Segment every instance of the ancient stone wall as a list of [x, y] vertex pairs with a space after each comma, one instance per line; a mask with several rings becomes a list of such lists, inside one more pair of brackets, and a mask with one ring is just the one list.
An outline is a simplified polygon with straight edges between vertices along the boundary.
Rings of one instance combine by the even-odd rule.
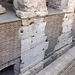
[[[48, 47], [48, 41], [46, 40], [47, 36], [45, 34], [45, 29], [46, 23], [44, 17], [46, 15], [47, 15], [46, 1], [44, 0], [41, 1], [39, 0], [38, 1], [34, 0], [26, 1], [24, 0], [20, 1], [22, 0], [18, 0], [17, 6], [15, 3], [17, 2], [16, 0], [13, 2], [15, 2], [14, 4], [16, 11], [17, 16], [21, 18], [22, 22], [22, 25], [19, 31], [19, 35], [21, 39], [21, 60], [20, 71], [21, 75], [23, 73], [30, 68], [37, 64], [43, 60], [44, 60], [44, 56], [45, 52]], [[42, 2], [43, 4], [40, 3]], [[23, 7], [24, 6], [26, 7]], [[36, 17], [37, 16], [39, 17]]]
[[47, 0], [36, 0], [38, 1], [34, 0], [14, 0], [14, 5], [16, 12], [17, 16], [21, 18], [27, 18], [37, 16], [45, 16], [47, 14], [46, 1]]
[[12, 23], [4, 24], [0, 24], [0, 67], [3, 63], [4, 64], [12, 60], [18, 58], [16, 57], [20, 57], [20, 41], [18, 37], [18, 31], [20, 27], [20, 22], [16, 23]]
[[[17, 16], [21, 18], [22, 20], [22, 26], [19, 31], [20, 31], [21, 45], [21, 64], [20, 69], [21, 73], [25, 73], [24, 72], [32, 67], [44, 59], [44, 55], [46, 50], [47, 50], [48, 46], [48, 40], [46, 40], [47, 36], [45, 34], [45, 29], [46, 23], [44, 19], [44, 16], [45, 18], [47, 14], [48, 15], [47, 13], [46, 2], [45, 0], [39, 1], [40, 0], [36, 1], [35, 0], [33, 1], [25, 1], [23, 4], [22, 2], [18, 0], [19, 4], [17, 3], [17, 5], [15, 4], [17, 1], [14, 4]], [[57, 3], [59, 3], [58, 6], [58, 8], [55, 8], [61, 10], [65, 12], [62, 16], [60, 23], [61, 23], [59, 27], [56, 31], [57, 31], [59, 31], [54, 34], [51, 33], [53, 33], [56, 32], [52, 30], [54, 32], [50, 33], [48, 33], [46, 29], [46, 34], [49, 35], [48, 38], [50, 42], [51, 37], [52, 35], [52, 39], [56, 37], [57, 37], [57, 41], [55, 47], [54, 45], [54, 50], [55, 52], [61, 49], [62, 48], [63, 48], [67, 45], [69, 45], [69, 48], [72, 44], [73, 35], [71, 35], [73, 22], [74, 20], [74, 2], [68, 1], [64, 2], [68, 4], [63, 5], [65, 6], [63, 7], [62, 8], [63, 3], [62, 5], [63, 2], [61, 1], [57, 1]], [[52, 24], [56, 23], [55, 25], [58, 23], [54, 21], [57, 21], [55, 20], [53, 21], [55, 23], [52, 23], [52, 21], [49, 24], [51, 25]], [[49, 16], [52, 20], [53, 18], [51, 18], [53, 16]], [[53, 1], [53, 3], [56, 2], [56, 1]], [[50, 30], [48, 29], [50, 31], [52, 29], [51, 27]], [[22, 7], [23, 5], [26, 7]], [[71, 9], [71, 5], [73, 5], [72, 7]], [[54, 25], [50, 26], [52, 27]], [[22, 6], [20, 6], [21, 4]], [[57, 7], [56, 5], [55, 7]], [[48, 23], [48, 19], [47, 22]], [[53, 28], [55, 30], [54, 27]], [[34, 4], [35, 3], [37, 4]], [[61, 52], [62, 54], [62, 51]]]
[[[19, 57], [19, 53], [16, 52], [20, 52], [21, 52], [21, 58], [20, 69], [20, 73], [21, 75], [39, 63], [44, 60], [46, 50], [48, 49], [48, 45], [49, 47], [50, 45], [51, 42], [51, 44], [52, 45], [51, 41], [52, 42], [54, 41], [53, 50], [52, 48], [51, 52], [54, 51], [54, 52], [58, 51], [56, 54], [56, 56], [59, 56], [59, 52], [58, 49], [59, 51], [60, 49], [62, 53], [64, 51], [62, 50], [66, 50], [65, 49], [61, 50], [62, 49], [63, 48], [67, 45], [69, 45], [69, 49], [71, 47], [74, 35], [72, 35], [72, 32], [71, 34], [73, 28], [74, 18], [75, 18], [74, 15], [75, 14], [74, 11], [75, 6], [74, 5], [75, 1], [73, 0], [47, 0], [47, 5], [53, 8], [64, 11], [62, 13], [64, 14], [56, 15], [48, 15], [48, 13], [46, 5], [46, 0], [36, 0], [38, 1], [34, 0], [14, 0], [14, 9], [15, 7], [16, 14], [20, 19], [21, 17], [21, 27], [18, 29], [19, 33], [18, 32], [14, 33], [11, 28], [10, 26], [11, 24], [7, 27], [10, 31], [12, 33], [6, 34], [8, 35], [6, 39], [9, 39], [7, 43], [8, 43], [10, 44], [7, 44], [7, 48], [6, 46], [5, 44], [7, 40], [0, 38], [2, 39], [0, 40], [4, 42], [3, 43], [1, 47], [1, 49], [4, 49], [4, 45], [5, 45], [5, 49], [8, 48], [8, 47], [10, 48], [8, 52], [7, 50], [8, 56], [10, 53], [11, 57], [6, 59], [3, 57], [1, 61], [2, 61], [1, 64], [4, 63], [5, 60], [8, 61], [10, 60], [10, 58], [14, 59], [15, 57]], [[0, 32], [2, 36], [0, 36], [0, 37], [5, 37], [4, 34], [5, 34], [4, 31], [2, 31]], [[17, 39], [8, 38], [10, 37], [10, 34], [15, 35], [13, 36]], [[0, 55], [1, 58], [5, 51], [1, 51], [2, 53]], [[10, 46], [11, 40], [12, 41], [12, 43], [13, 41], [12, 46]], [[55, 43], [54, 39], [56, 39], [56, 45]], [[15, 50], [13, 49], [14, 47], [18, 49], [16, 50], [15, 48]], [[22, 40], [19, 43], [19, 39]], [[55, 57], [51, 57], [55, 59], [57, 58]], [[3, 56], [7, 57], [5, 56], [9, 57], [6, 55]], [[20, 47], [21, 47], [21, 51], [20, 51]], [[55, 14], [60, 14], [58, 13], [57, 13]], [[1, 28], [3, 28], [4, 27], [0, 27]], [[19, 37], [19, 38], [20, 39], [16, 38]], [[14, 42], [13, 40], [14, 40], [16, 41]], [[52, 46], [50, 48], [51, 50]], [[13, 34], [18, 34], [16, 35]], [[49, 40], [50, 42], [49, 44]], [[21, 42], [21, 46], [20, 45]], [[66, 13], [63, 13], [64, 12]], [[13, 44], [14, 43], [14, 46]], [[12, 51], [13, 50], [15, 51]]]
[[73, 0], [47, 0], [47, 5], [56, 9], [59, 9], [65, 12], [73, 12], [74, 10], [75, 5], [74, 7], [75, 1]]

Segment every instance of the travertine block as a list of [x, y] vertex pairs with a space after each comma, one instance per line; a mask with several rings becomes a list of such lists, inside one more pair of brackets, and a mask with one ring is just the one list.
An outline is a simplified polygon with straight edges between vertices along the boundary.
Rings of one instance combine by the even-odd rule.
[[44, 43], [46, 42], [44, 42], [38, 45], [32, 49], [29, 50], [22, 53], [21, 54], [21, 58], [22, 62], [21, 67], [21, 71], [23, 69], [27, 69], [29, 67], [33, 66], [39, 62], [44, 59], [44, 55], [45, 51], [48, 47], [48, 42]]
[[30, 68], [38, 63], [42, 60], [43, 60], [44, 56], [43, 54], [45, 54], [43, 53], [41, 54], [34, 56], [36, 57], [31, 56], [27, 58], [23, 58], [25, 59], [23, 60], [21, 66], [21, 70], [25, 69], [23, 70], [25, 70], [29, 68]]
[[33, 32], [31, 28], [32, 27], [26, 26], [25, 27], [21, 27], [19, 31], [20, 31], [20, 35], [21, 39], [26, 39], [30, 37], [32, 34], [33, 36]]
[[[43, 16], [47, 15], [46, 1], [47, 0], [40, 0], [42, 1], [38, 0], [39, 1], [33, 0], [14, 0], [14, 5], [16, 12], [17, 16], [21, 18], [25, 18], [39, 16]], [[40, 10], [40, 8], [41, 8], [41, 9]]]
[[61, 41], [57, 42], [57, 45], [56, 45], [54, 50], [57, 50], [63, 47], [72, 43], [72, 38], [74, 37], [70, 37], [66, 39], [66, 38], [61, 39]]
[[62, 32], [64, 33], [71, 32], [73, 23], [74, 21], [74, 13], [68, 13], [70, 14], [65, 14], [64, 18], [64, 22], [62, 24], [63, 29]]
[[[28, 62], [24, 64], [21, 64], [21, 71], [20, 69], [21, 73], [25, 73], [27, 70], [31, 68], [37, 64], [42, 61], [43, 58], [41, 58], [37, 56], [34, 58], [32, 58], [32, 62], [30, 59], [30, 61], [26, 60]], [[41, 56], [42, 56], [42, 55], [41, 54]], [[39, 58], [39, 59], [38, 60], [38, 58]]]
[[31, 44], [31, 37], [28, 38], [23, 40], [21, 40], [21, 52], [26, 52], [24, 51], [30, 50]]
[[[36, 36], [40, 34], [44, 34], [45, 36], [45, 30], [46, 22], [37, 23], [39, 22], [35, 23], [32, 24], [27, 26], [21, 27], [19, 31], [20, 31], [20, 35], [21, 39], [25, 39], [31, 37], [32, 36]], [[41, 21], [41, 20], [40, 19], [40, 21]]]
[[[27, 69], [32, 67], [33, 66], [37, 64], [44, 59], [44, 55], [46, 50], [48, 47], [48, 42], [46, 42], [47, 36], [45, 35], [45, 31], [46, 21], [45, 23], [44, 18], [31, 18], [27, 19], [22, 19], [22, 26], [19, 31], [20, 32], [21, 44], [21, 62], [20, 69], [21, 73], [26, 71]], [[27, 10], [31, 12], [30, 9]], [[31, 13], [29, 14], [33, 15]]]
[[42, 43], [46, 41], [47, 37], [47, 36], [41, 34], [39, 35], [38, 35], [34, 37], [32, 37], [31, 42], [31, 48], [35, 47]]
[[42, 43], [31, 49], [26, 51], [22, 52], [21, 59], [27, 59], [31, 57], [34, 57], [40, 54], [42, 54], [42, 52], [46, 52], [45, 51], [48, 47], [48, 42], [44, 43], [46, 42], [42, 42]]

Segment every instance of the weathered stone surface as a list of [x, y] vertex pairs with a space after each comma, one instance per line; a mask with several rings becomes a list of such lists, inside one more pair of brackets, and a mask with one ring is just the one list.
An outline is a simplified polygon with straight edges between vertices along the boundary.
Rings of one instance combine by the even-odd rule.
[[[47, 47], [47, 44], [41, 44], [37, 46], [32, 49], [29, 50], [22, 53], [21, 54], [22, 63], [21, 66], [21, 73], [29, 68], [30, 68], [35, 65], [39, 62], [43, 60], [45, 51]], [[43, 51], [43, 49], [44, 49], [44, 50]]]
[[0, 65], [4, 64], [14, 59], [15, 59], [20, 56], [20, 40], [18, 35], [18, 31], [20, 27], [21, 23], [22, 22], [13, 22], [15, 23], [10, 23], [0, 24]]
[[58, 75], [74, 75], [75, 73], [75, 58], [71, 63], [64, 68]]
[[[50, 15], [45, 18], [47, 24], [46, 25], [45, 32], [47, 35], [49, 41], [53, 39], [58, 37], [61, 33], [62, 29], [62, 24], [64, 16], [63, 12], [62, 14], [58, 14]], [[58, 22], [58, 20], [59, 20], [59, 21]]]
[[47, 37], [45, 34], [45, 29], [46, 23], [44, 19], [45, 18], [33, 18], [29, 19], [23, 19], [22, 22], [23, 26], [21, 27], [19, 31], [20, 31], [19, 36], [20, 34], [21, 42], [21, 59], [20, 72], [23, 73], [30, 68], [34, 66], [43, 60], [44, 58], [45, 51], [47, 50], [48, 46], [48, 41], [46, 41]]
[[[43, 16], [47, 15], [46, 1], [47, 0], [40, 0], [42, 1], [38, 0], [39, 1], [33, 0], [14, 0], [14, 5], [16, 12], [17, 16], [21, 18], [25, 18], [39, 16]], [[41, 8], [41, 9], [40, 10], [40, 8]]]
[[75, 4], [74, 6], [75, 2], [74, 0], [47, 0], [47, 5], [56, 9], [63, 10], [61, 11], [68, 12], [74, 12]]
[[[58, 75], [58, 73], [66, 67], [69, 63], [75, 59], [75, 53], [74, 55], [75, 49], [75, 47], [72, 48], [67, 52], [60, 57], [52, 63], [45, 68], [43, 70], [36, 74], [37, 75]], [[59, 73], [59, 75], [60, 75], [60, 74]]]
[[70, 14], [66, 13], [63, 20], [62, 25], [62, 33], [58, 38], [58, 40], [57, 45], [56, 45], [54, 50], [56, 50], [62, 47], [63, 47], [68, 44], [72, 43], [72, 40], [73, 36], [71, 35], [73, 23], [74, 21], [74, 13], [68, 13]]

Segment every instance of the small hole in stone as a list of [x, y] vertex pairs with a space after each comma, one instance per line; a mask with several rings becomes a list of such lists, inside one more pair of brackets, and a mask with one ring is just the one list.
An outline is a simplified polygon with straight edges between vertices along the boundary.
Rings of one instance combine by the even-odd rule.
[[23, 30], [19, 31], [22, 33], [23, 33]]
[[20, 60], [20, 64], [22, 61], [23, 60]]
[[48, 39], [46, 39], [46, 42], [48, 42]]
[[37, 34], [37, 31], [36, 32]]
[[32, 40], [31, 42], [33, 42]]
[[75, 42], [75, 40], [72, 40], [72, 42]]
[[43, 49], [44, 51], [44, 48]]
[[31, 37], [36, 37], [34, 35]]
[[30, 25], [34, 23], [35, 22], [31, 22]]
[[30, 19], [31, 18], [27, 19], [30, 20]]
[[22, 23], [21, 26], [23, 26]]

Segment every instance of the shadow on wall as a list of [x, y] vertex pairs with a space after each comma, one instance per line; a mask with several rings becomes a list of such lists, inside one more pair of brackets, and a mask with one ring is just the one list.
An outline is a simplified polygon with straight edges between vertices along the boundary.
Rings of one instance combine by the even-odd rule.
[[[54, 51], [55, 45], [57, 44], [58, 38], [62, 32], [62, 24], [64, 16], [64, 14], [58, 14], [54, 15], [50, 15], [45, 18], [47, 24], [46, 27], [45, 32], [47, 36], [47, 38], [49, 42], [48, 48], [45, 53], [45, 58], [46, 58], [51, 55], [52, 55], [52, 54]], [[58, 20], [59, 20], [59, 21], [58, 22]]]
[[71, 42], [73, 42], [72, 46], [74, 46], [75, 44], [75, 17], [74, 20], [72, 28], [72, 32], [71, 34], [73, 37], [73, 41]]
[[13, 5], [13, 0], [0, 0], [0, 2], [5, 2], [12, 3]]
[[1, 71], [0, 70], [0, 75], [7, 75], [5, 74], [10, 75], [14, 75], [14, 66], [9, 66], [11, 67], [8, 67], [4, 69]]

